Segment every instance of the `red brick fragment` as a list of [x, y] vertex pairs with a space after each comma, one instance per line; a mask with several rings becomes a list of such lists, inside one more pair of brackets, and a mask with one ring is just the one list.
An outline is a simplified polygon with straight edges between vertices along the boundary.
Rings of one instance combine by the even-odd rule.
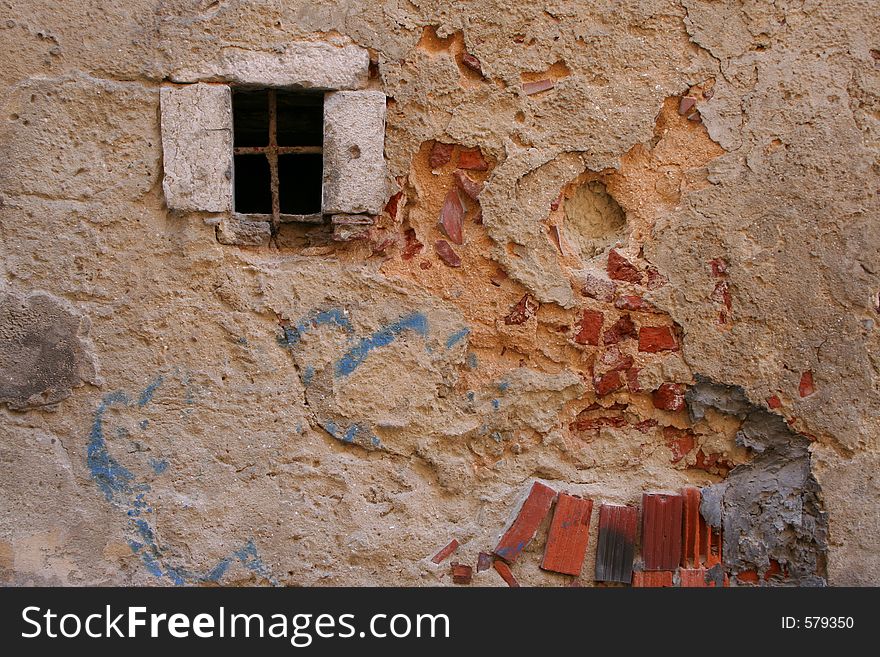
[[712, 275], [715, 277], [720, 277], [724, 275], [727, 270], [728, 264], [725, 259], [721, 258], [716, 258], [709, 261], [711, 269]]
[[696, 99], [692, 97], [687, 96], [683, 96], [680, 101], [678, 112], [680, 115], [684, 115], [688, 114], [691, 109], [696, 105]]
[[700, 111], [696, 111], [689, 115], [688, 114], [687, 120], [693, 122], [700, 123], [701, 121], [701, 116], [699, 112]]
[[435, 142], [429, 156], [429, 165], [433, 170], [441, 167], [448, 163], [451, 159], [454, 148], [454, 145], [437, 142]]
[[614, 370], [603, 375], [593, 382], [594, 384], [596, 392], [599, 396], [603, 396], [619, 390], [623, 385], [623, 378], [620, 371]]
[[719, 281], [716, 285], [710, 298], [714, 302], [723, 304], [729, 311], [732, 306], [732, 301], [728, 283], [727, 281]]
[[770, 559], [768, 569], [764, 572], [763, 577], [764, 581], [768, 581], [772, 578], [786, 578], [788, 575], [787, 570], [783, 569], [778, 561], [774, 559]]
[[662, 287], [668, 283], [668, 278], [662, 274], [655, 267], [649, 267], [646, 269], [647, 275], [647, 286], [649, 290], [654, 290]]
[[612, 346], [603, 352], [598, 361], [599, 369], [603, 372], [618, 370], [626, 370], [632, 367], [633, 363], [633, 357], [629, 355], [621, 353], [620, 349], [616, 346]]
[[438, 224], [447, 237], [454, 243], [460, 245], [463, 243], [463, 229], [464, 209], [456, 189], [450, 189], [446, 196], [440, 212]]
[[551, 202], [550, 207], [551, 211], [556, 211], [559, 207], [563, 198], [563, 194], [561, 191], [560, 193], [556, 198], [555, 200]]
[[455, 584], [462, 584], [466, 585], [471, 583], [472, 579], [473, 570], [471, 566], [457, 563], [453, 563], [451, 566], [452, 579]]
[[639, 312], [660, 313], [661, 311], [652, 304], [641, 297], [636, 295], [625, 295], [615, 300], [615, 308], [625, 310]]
[[423, 245], [416, 237], [415, 229], [408, 229], [405, 234], [406, 244], [402, 252], [401, 256], [403, 260], [410, 260], [422, 250]]
[[664, 427], [663, 432], [665, 442], [672, 452], [672, 457], [669, 461], [674, 464], [682, 460], [694, 448], [695, 444], [694, 435], [690, 431], [678, 429], [673, 427]]
[[447, 545], [435, 554], [431, 561], [436, 564], [439, 564], [452, 554], [459, 546], [459, 542], [455, 539], [452, 539]]
[[808, 370], [802, 373], [798, 389], [800, 397], [804, 398], [813, 394], [816, 392], [812, 370]]
[[635, 588], [673, 587], [673, 571], [634, 571], [632, 579], [632, 586]]
[[422, 260], [419, 264], [420, 269], [424, 270], [428, 270], [432, 268], [432, 264], [431, 262], [426, 260]]
[[403, 195], [403, 192], [398, 192], [390, 198], [385, 207], [385, 211], [392, 219], [396, 219], [400, 201]]
[[673, 351], [678, 350], [678, 345], [670, 327], [663, 326], [659, 327], [642, 327], [639, 332], [639, 351], [653, 353], [672, 350]]
[[639, 380], [639, 368], [631, 368], [626, 370], [625, 374], [627, 386], [630, 392], [638, 393], [642, 390]]
[[499, 559], [496, 559], [493, 564], [495, 569], [509, 587], [518, 587], [520, 586], [507, 563]]
[[643, 279], [643, 274], [631, 263], [614, 249], [609, 252], [607, 267], [608, 276], [612, 279], [619, 280], [637, 284], [641, 283]]
[[459, 151], [458, 168], [462, 169], [480, 171], [484, 171], [488, 170], [488, 164], [478, 148]]
[[642, 553], [645, 570], [671, 570], [678, 567], [681, 557], [682, 527], [682, 516], [683, 500], [681, 496], [660, 493], [652, 494], [645, 493], [642, 499], [643, 522], [642, 527]]
[[654, 419], [648, 419], [640, 422], [634, 425], [634, 428], [638, 430], [643, 433], [648, 433], [652, 429], [658, 425], [658, 421]]
[[467, 196], [472, 200], [476, 201], [482, 189], [483, 185], [481, 182], [475, 181], [462, 171], [455, 171], [454, 177], [459, 188]]
[[439, 257], [450, 267], [457, 268], [461, 266], [462, 262], [459, 256], [445, 240], [438, 240], [435, 244], [435, 250]]
[[481, 62], [477, 57], [469, 53], [464, 53], [462, 56], [462, 61], [463, 65], [477, 73], [482, 74]]
[[481, 572], [487, 570], [492, 566], [493, 558], [491, 554], [484, 552], [480, 552], [478, 555], [477, 566], [476, 571]]
[[578, 419], [570, 425], [570, 428], [577, 431], [586, 431], [595, 430], [605, 426], [621, 427], [627, 424], [626, 419], [619, 416], [606, 416], [604, 417], [582, 418]]
[[548, 513], [556, 497], [556, 491], [540, 482], [535, 482], [532, 487], [516, 518], [500, 540], [493, 552], [497, 556], [509, 563], [514, 563], [520, 553], [533, 539], [540, 525]]
[[757, 583], [759, 579], [758, 575], [756, 571], [752, 569], [740, 572], [736, 576], [737, 580], [741, 582], [750, 583]]
[[578, 333], [574, 336], [575, 343], [598, 346], [599, 342], [599, 336], [603, 322], [604, 316], [602, 312], [588, 309], [584, 310], [580, 321], [576, 326]]
[[733, 464], [729, 461], [725, 459], [719, 454], [707, 454], [701, 449], [696, 452], [695, 457], [694, 468], [701, 469], [710, 472], [717, 472], [725, 476], [729, 470], [733, 468]]
[[592, 507], [592, 500], [561, 493], [558, 498], [550, 528], [541, 568], [545, 570], [576, 576], [580, 574], [587, 548]]
[[528, 294], [525, 294], [511, 311], [504, 319], [505, 325], [519, 325], [524, 323], [536, 313], [539, 307], [538, 302]]
[[527, 96], [536, 94], [553, 88], [556, 85], [552, 79], [544, 79], [539, 81], [527, 82], [522, 84], [523, 91]]
[[782, 403], [780, 399], [777, 395], [773, 395], [766, 399], [767, 404], [770, 409], [776, 409], [781, 407]]
[[[704, 568], [696, 568], [692, 569], [682, 568], [679, 570], [680, 582], [680, 586], [687, 588], [716, 588], [716, 583], [712, 578], [708, 570]], [[729, 581], [728, 576], [724, 573], [723, 580], [723, 587], [729, 586]]]
[[603, 335], [603, 343], [606, 345], [614, 344], [627, 339], [631, 339], [636, 337], [636, 329], [629, 315], [622, 315]]
[[676, 412], [684, 409], [685, 405], [685, 386], [681, 384], [671, 383], [663, 383], [652, 395], [653, 406], [658, 409]]

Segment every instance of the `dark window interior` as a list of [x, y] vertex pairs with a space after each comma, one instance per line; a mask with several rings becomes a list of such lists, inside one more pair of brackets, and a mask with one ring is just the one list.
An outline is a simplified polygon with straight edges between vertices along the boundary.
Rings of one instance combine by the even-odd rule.
[[308, 93], [277, 90], [236, 90], [233, 95], [234, 159], [234, 208], [239, 213], [272, 215], [273, 225], [277, 226], [281, 214], [315, 214], [321, 212], [323, 117], [323, 95], [319, 93]]

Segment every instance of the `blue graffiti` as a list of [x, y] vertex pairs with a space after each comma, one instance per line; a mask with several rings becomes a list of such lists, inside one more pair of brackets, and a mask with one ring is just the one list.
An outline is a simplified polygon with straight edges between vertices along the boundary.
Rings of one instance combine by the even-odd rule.
[[465, 327], [453, 333], [447, 340], [446, 343], [446, 348], [450, 349], [466, 337], [470, 332], [470, 328]]
[[343, 310], [338, 308], [333, 308], [325, 311], [316, 311], [310, 314], [292, 326], [283, 326], [284, 336], [281, 342], [286, 346], [292, 347], [299, 343], [303, 335], [312, 329], [325, 325], [334, 325], [350, 333], [354, 330], [350, 321]]
[[150, 458], [149, 463], [153, 470], [157, 474], [161, 474], [165, 472], [169, 465], [169, 461], [162, 459]]
[[142, 391], [137, 403], [139, 407], [143, 407], [150, 402], [151, 402], [156, 391], [160, 387], [164, 380], [165, 377], [159, 376]]
[[473, 370], [478, 368], [478, 360], [476, 355], [474, 352], [470, 352], [467, 357], [467, 363], [469, 368]]
[[302, 372], [301, 379], [304, 386], [309, 386], [314, 377], [315, 372], [313, 366], [306, 366]]
[[412, 313], [382, 328], [368, 337], [363, 339], [335, 363], [335, 375], [342, 377], [350, 375], [354, 370], [364, 362], [373, 350], [386, 346], [395, 341], [398, 336], [405, 331], [412, 331], [424, 337], [428, 336], [428, 324], [427, 317], [422, 313]]
[[506, 392], [509, 388], [510, 384], [508, 381], [503, 380], [497, 383], [497, 389], [502, 393]]
[[497, 399], [492, 399], [491, 402], [492, 406], [494, 410], [498, 410], [500, 407], [500, 401]]

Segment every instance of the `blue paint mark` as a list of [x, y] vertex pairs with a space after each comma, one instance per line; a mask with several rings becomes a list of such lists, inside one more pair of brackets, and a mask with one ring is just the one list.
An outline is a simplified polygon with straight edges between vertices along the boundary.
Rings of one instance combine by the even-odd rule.
[[497, 399], [492, 399], [491, 403], [494, 410], [498, 410], [500, 407], [500, 401]]
[[478, 360], [476, 355], [474, 352], [470, 352], [467, 357], [467, 363], [469, 368], [473, 370], [478, 367]]
[[507, 391], [509, 388], [510, 384], [508, 381], [502, 380], [504, 381], [500, 381], [497, 385], [498, 390], [503, 393]]
[[152, 401], [155, 392], [164, 381], [164, 376], [159, 376], [144, 389], [139, 398], [137, 403], [139, 407], [143, 407], [151, 401]]
[[475, 400], [475, 395], [474, 391], [468, 391], [466, 395], [468, 401], [470, 402], [474, 402]]
[[273, 585], [277, 585], [276, 581], [271, 575], [271, 573], [259, 556], [252, 540], [249, 540], [245, 547], [233, 553], [233, 554], [242, 564], [247, 569], [261, 577], [270, 581]]
[[428, 326], [427, 317], [422, 313], [414, 313], [398, 320], [377, 331], [369, 337], [363, 339], [335, 363], [335, 372], [337, 376], [348, 376], [359, 366], [363, 363], [373, 350], [390, 344], [404, 331], [412, 331], [424, 337], [428, 335]]
[[90, 434], [90, 438], [87, 450], [87, 463], [92, 477], [108, 501], [113, 501], [114, 495], [127, 493], [131, 491], [130, 483], [134, 478], [133, 474], [109, 455], [103, 435], [103, 426], [104, 416], [108, 408], [114, 404], [128, 403], [128, 397], [120, 392], [116, 392], [104, 397], [97, 409]]
[[462, 340], [470, 333], [470, 329], [466, 327], [459, 330], [454, 333], [447, 339], [446, 344], [446, 348], [449, 349]]
[[156, 474], [161, 474], [165, 472], [169, 465], [168, 460], [151, 458], [149, 461], [152, 468]]
[[502, 441], [502, 437], [500, 433], [496, 431], [491, 434], [491, 438], [495, 441], [497, 442], [501, 442]]
[[301, 422], [298, 422], [296, 426], [295, 430], [297, 434], [302, 434], [303, 432], [303, 426]]
[[299, 343], [303, 335], [312, 329], [325, 325], [334, 325], [344, 330], [348, 333], [352, 332], [353, 328], [350, 321], [343, 310], [338, 308], [333, 308], [328, 310], [311, 313], [297, 322], [294, 326], [283, 326], [284, 335], [279, 341], [283, 346], [292, 347]]
[[302, 382], [305, 386], [309, 386], [315, 374], [313, 366], [306, 366], [303, 370], [301, 378]]
[[217, 582], [221, 579], [228, 569], [230, 563], [228, 559], [225, 559], [220, 562], [202, 578], [206, 581]]
[[146, 429], [149, 423], [148, 419], [144, 419], [139, 422], [140, 429]]
[[245, 346], [249, 345], [246, 337], [242, 337], [238, 338], [237, 343], [241, 345]]

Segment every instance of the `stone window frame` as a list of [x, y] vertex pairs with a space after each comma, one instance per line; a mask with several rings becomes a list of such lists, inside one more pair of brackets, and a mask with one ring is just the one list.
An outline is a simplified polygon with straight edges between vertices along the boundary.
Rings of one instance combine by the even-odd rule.
[[[369, 52], [354, 45], [340, 46], [322, 42], [294, 42], [280, 52], [258, 52], [235, 48], [225, 49], [217, 56], [192, 67], [176, 69], [160, 89], [160, 110], [163, 153], [163, 189], [168, 209], [173, 212], [210, 214], [205, 220], [216, 226], [220, 243], [253, 246], [267, 244], [278, 227], [265, 219], [272, 215], [247, 215], [234, 212], [234, 166], [232, 90], [236, 88], [258, 88], [324, 92], [322, 201], [320, 222], [329, 217], [335, 233], [352, 234], [351, 226], [371, 225], [388, 200], [389, 192], [384, 155], [386, 96], [381, 90], [369, 89]], [[316, 221], [315, 217], [292, 215], [289, 220]]]

